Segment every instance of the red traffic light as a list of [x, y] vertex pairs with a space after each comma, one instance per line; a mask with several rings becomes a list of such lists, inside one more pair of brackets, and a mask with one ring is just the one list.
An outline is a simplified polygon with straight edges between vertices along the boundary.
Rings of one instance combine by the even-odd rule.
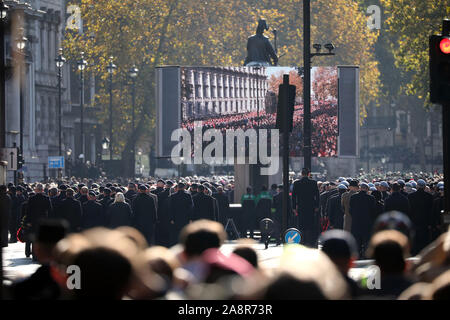
[[450, 54], [450, 39], [448, 38], [443, 38], [440, 42], [440, 50], [445, 54]]

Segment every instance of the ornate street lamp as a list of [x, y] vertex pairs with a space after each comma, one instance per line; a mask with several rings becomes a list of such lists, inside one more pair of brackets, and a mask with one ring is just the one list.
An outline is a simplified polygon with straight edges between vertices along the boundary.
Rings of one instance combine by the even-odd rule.
[[[62, 102], [61, 104], [62, 98], [62, 92], [61, 88], [62, 78], [62, 68], [66, 60], [62, 54], [62, 48], [59, 48], [59, 53], [56, 59], [55, 58], [56, 65], [58, 69], [58, 94], [59, 120], [58, 134], [59, 144], [59, 156], [62, 156]], [[59, 178], [61, 178], [62, 170], [63, 169], [59, 169], [58, 172]]]
[[[84, 52], [81, 52], [81, 56], [80, 60], [77, 61], [77, 65], [78, 69], [80, 72], [80, 130], [81, 146], [80, 155], [83, 154], [84, 156], [84, 131], [83, 133], [84, 127], [83, 123], [84, 117], [83, 119], [84, 99], [84, 77], [83, 75], [85, 68], [86, 70], [87, 62], [84, 58]], [[84, 157], [83, 155], [82, 161], [84, 162]]]
[[113, 123], [112, 114], [112, 97], [113, 99], [112, 92], [112, 80], [113, 74], [117, 67], [113, 62], [113, 58], [111, 55], [110, 60], [110, 61], [107, 67], [107, 71], [109, 74], [109, 85], [110, 105], [110, 131], [110, 141], [109, 145], [110, 151], [110, 160], [112, 160], [113, 152], [113, 143], [112, 145], [113, 138], [112, 131], [113, 133], [112, 127]]

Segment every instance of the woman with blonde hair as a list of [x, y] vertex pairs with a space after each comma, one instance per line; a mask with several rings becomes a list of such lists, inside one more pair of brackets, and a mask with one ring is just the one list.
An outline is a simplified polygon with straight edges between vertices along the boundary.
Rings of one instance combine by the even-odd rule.
[[123, 193], [120, 192], [116, 193], [114, 202], [108, 207], [107, 214], [107, 226], [112, 229], [117, 228], [123, 226], [131, 226], [132, 218], [132, 212], [131, 208], [129, 204], [125, 202], [125, 197]]

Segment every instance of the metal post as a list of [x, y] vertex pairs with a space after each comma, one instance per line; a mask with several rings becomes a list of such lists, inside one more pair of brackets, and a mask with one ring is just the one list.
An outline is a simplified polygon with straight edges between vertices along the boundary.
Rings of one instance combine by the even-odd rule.
[[[0, 104], [0, 147], [2, 148], [6, 147], [6, 101], [5, 94], [6, 96], [5, 84], [6, 80], [5, 69], [6, 71], [5, 64], [5, 58], [4, 54], [5, 50], [4, 43], [4, 36], [5, 28], [4, 24], [3, 19], [0, 18], [0, 71], [0, 99], [1, 97]], [[2, 4], [3, 6], [3, 1]]]
[[113, 152], [113, 131], [112, 127], [113, 123], [112, 118], [113, 114], [112, 116], [112, 71], [109, 75], [109, 82], [110, 86], [109, 87], [110, 101], [109, 120], [110, 142], [109, 146], [110, 152], [110, 160], [112, 160]]
[[84, 82], [83, 71], [81, 68], [80, 73], [80, 83], [81, 87], [80, 94], [80, 123], [81, 129], [80, 127], [81, 141], [81, 154], [83, 154], [83, 157], [82, 162], [84, 163], [85, 156], [84, 151], [84, 131], [83, 133], [84, 127], [83, 123], [84, 117], [83, 119], [84, 99]]
[[[20, 119], [19, 117], [20, 125], [20, 136], [18, 156], [17, 159], [23, 160], [23, 122], [24, 116], [23, 118], [24, 110], [24, 78], [23, 76], [24, 68], [22, 68], [22, 63], [25, 64], [25, 54], [23, 54], [23, 58], [24, 60], [19, 62], [19, 86], [20, 114]], [[20, 164], [20, 168], [18, 163], [18, 169], [22, 168], [22, 162]]]
[[283, 192], [282, 207], [283, 211], [282, 220], [282, 232], [287, 229], [288, 214], [289, 188], [289, 137], [290, 133], [289, 130], [290, 124], [288, 123], [289, 111], [290, 106], [289, 103], [289, 75], [283, 75], [284, 94], [285, 100], [282, 106], [283, 110], [283, 134], [282, 132], [283, 140]]
[[[134, 136], [135, 124], [135, 78], [132, 78], [133, 83], [132, 84], [132, 133]], [[133, 178], [135, 175], [135, 139], [133, 139], [132, 144], [132, 157], [131, 162], [132, 160], [131, 166], [132, 170], [131, 174]]]
[[442, 116], [443, 138], [443, 153], [444, 175], [444, 211], [447, 216], [450, 212], [450, 136], [449, 138], [450, 132], [450, 103], [442, 104]]
[[304, 166], [310, 170], [312, 170], [311, 165], [311, 108], [310, 104], [311, 84], [311, 67], [310, 32], [310, 0], [303, 0], [303, 9], [304, 31], [304, 80], [303, 85], [304, 99]]
[[[59, 126], [58, 130], [59, 146], [59, 156], [62, 156], [62, 106], [61, 99], [62, 101], [61, 95], [62, 95], [61, 91], [62, 73], [61, 67], [59, 67], [58, 70], [58, 91], [59, 97], [58, 95], [59, 113]], [[58, 178], [61, 179], [62, 177], [62, 170], [60, 167], [58, 170]]]

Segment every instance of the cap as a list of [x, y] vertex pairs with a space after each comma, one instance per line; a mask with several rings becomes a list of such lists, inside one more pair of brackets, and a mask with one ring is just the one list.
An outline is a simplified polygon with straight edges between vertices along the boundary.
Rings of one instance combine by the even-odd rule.
[[354, 187], [358, 187], [358, 181], [356, 180], [352, 180], [349, 185], [349, 186]]
[[148, 190], [147, 186], [142, 184], [140, 185], [139, 186], [139, 190], [144, 191]]
[[422, 188], [426, 186], [426, 182], [422, 179], [420, 179], [417, 181], [417, 185], [418, 187], [422, 187]]
[[347, 190], [348, 189], [346, 185], [344, 184], [339, 184], [338, 187], [339, 190]]
[[169, 180], [167, 182], [166, 180], [166, 185], [173, 186], [174, 185], [173, 181]]
[[343, 177], [341, 177], [337, 180], [340, 182], [346, 181], [347, 180]]
[[384, 187], [389, 188], [389, 184], [385, 181], [382, 181], [380, 184], [380, 186]]
[[376, 191], [378, 190], [374, 187], [370, 187], [370, 189], [368, 190], [372, 191]]
[[364, 182], [360, 184], [361, 189], [362, 188], [369, 189], [369, 185], [366, 183]]
[[400, 179], [396, 182], [399, 184], [403, 186], [405, 186], [405, 181], [401, 179]]
[[163, 179], [159, 179], [158, 178], [157, 183], [161, 183], [160, 182], [164, 184], [166, 184], [166, 183]]
[[89, 191], [88, 195], [89, 193], [89, 196], [94, 197], [96, 196], [96, 193], [93, 191]]
[[185, 183], [181, 182], [179, 182], [178, 185], [179, 188], [184, 188], [185, 187]]
[[342, 184], [346, 186], [348, 188], [350, 184], [349, 183], [348, 181], [343, 181]]
[[331, 258], [344, 258], [349, 259], [353, 256], [357, 256], [357, 247], [356, 242], [353, 236], [349, 232], [342, 230], [331, 230], [327, 231], [320, 237], [319, 242], [321, 244], [322, 250], [325, 253]]
[[380, 182], [375, 182], [374, 185], [375, 187], [380, 186]]
[[372, 183], [368, 183], [368, 185], [371, 189], [372, 188], [376, 186]]
[[443, 181], [439, 181], [441, 182], [438, 182], [437, 187], [440, 188], [442, 186], [444, 186], [444, 182]]
[[407, 182], [405, 185], [405, 187], [412, 188], [413, 186], [411, 182]]

